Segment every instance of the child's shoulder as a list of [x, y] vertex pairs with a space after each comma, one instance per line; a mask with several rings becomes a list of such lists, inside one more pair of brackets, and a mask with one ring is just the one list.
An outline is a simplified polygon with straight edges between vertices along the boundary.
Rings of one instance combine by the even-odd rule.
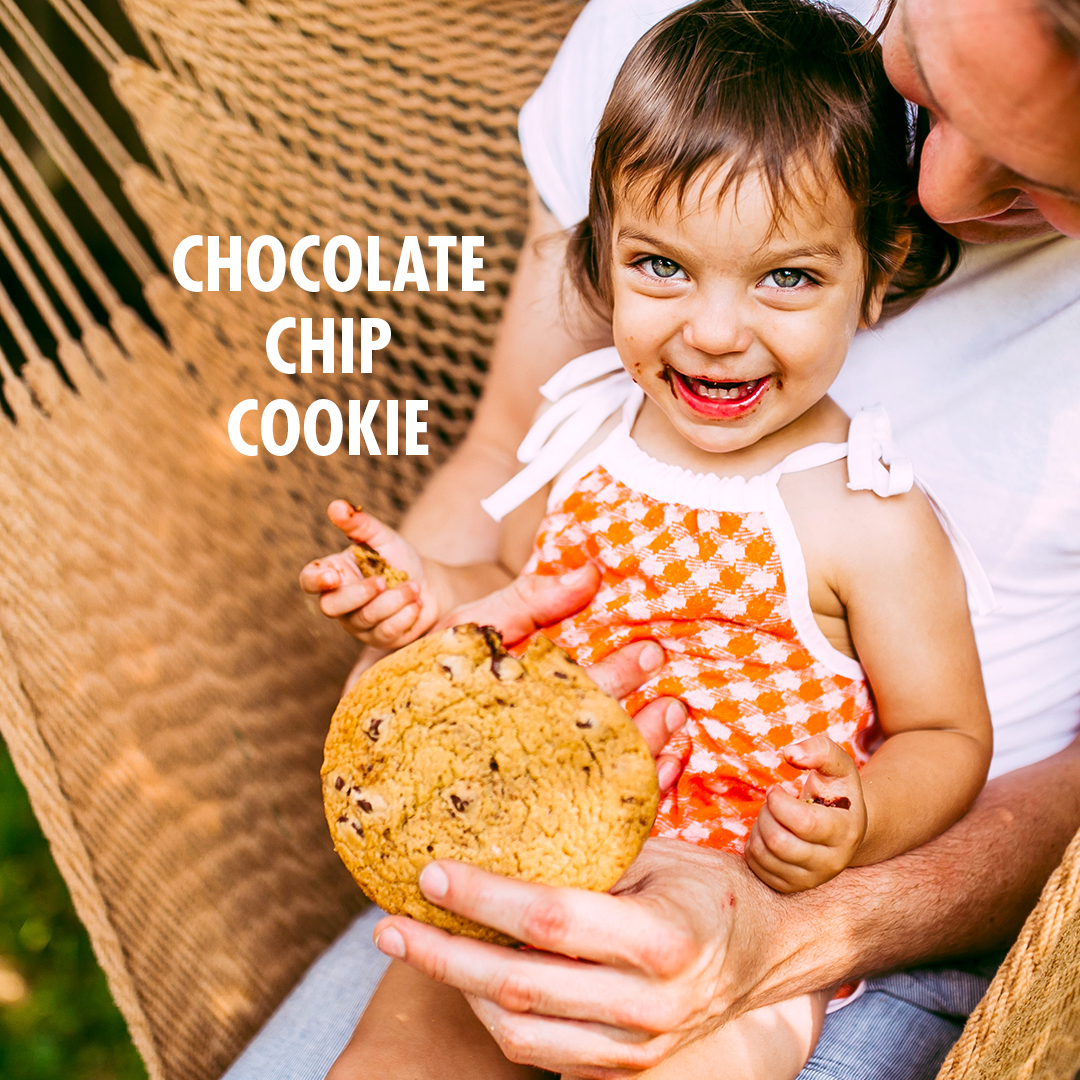
[[916, 483], [904, 492], [882, 496], [871, 490], [853, 490], [849, 485], [849, 464], [845, 458], [823, 466], [781, 478], [781, 492], [803, 548], [813, 550], [824, 563], [832, 567], [835, 580], [895, 575], [903, 577], [931, 564], [956, 563], [951, 543], [928, 497]]

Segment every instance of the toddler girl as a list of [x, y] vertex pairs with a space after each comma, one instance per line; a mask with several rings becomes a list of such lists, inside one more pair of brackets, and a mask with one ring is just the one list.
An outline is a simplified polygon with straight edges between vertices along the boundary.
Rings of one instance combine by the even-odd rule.
[[[670, 15], [637, 44], [618, 76], [597, 136], [589, 213], [571, 242], [571, 275], [587, 300], [610, 315], [615, 345], [570, 362], [541, 391], [550, 403], [519, 449], [524, 470], [483, 503], [503, 527], [503, 573], [560, 574], [592, 561], [602, 572], [601, 588], [587, 608], [543, 632], [585, 665], [638, 638], [658, 640], [667, 662], [625, 705], [631, 713], [659, 695], [682, 698], [690, 717], [678, 740], [684, 768], [661, 804], [653, 835], [741, 851], [760, 880], [782, 892], [812, 888], [848, 867], [887, 859], [939, 835], [968, 809], [986, 779], [992, 737], [960, 562], [976, 603], [986, 605], [988, 587], [969, 550], [890, 444], [888, 422], [880, 408], [848, 418], [827, 395], [857, 328], [874, 324], [884, 306], [911, 302], [947, 270], [945, 240], [912, 210], [906, 111], [863, 28], [840, 13], [800, 0], [706, 0]], [[346, 614], [363, 641], [392, 649], [414, 639], [498, 577], [497, 567], [452, 568], [425, 560], [377, 520], [336, 502], [331, 516], [354, 539], [369, 543], [412, 579], [396, 589], [360, 577], [351, 556], [330, 556], [301, 575], [328, 614]], [[824, 992], [754, 1013], [679, 1051], [648, 1076], [794, 1078], [808, 1057], [831, 995]]]

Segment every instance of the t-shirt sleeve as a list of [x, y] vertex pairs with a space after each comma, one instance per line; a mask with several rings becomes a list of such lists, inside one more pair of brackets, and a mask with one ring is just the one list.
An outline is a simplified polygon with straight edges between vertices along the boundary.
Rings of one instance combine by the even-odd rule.
[[[572, 27], [543, 81], [520, 111], [519, 133], [524, 161], [540, 197], [565, 229], [585, 218], [588, 206], [589, 180], [595, 133], [618, 71], [635, 42], [662, 18], [685, 4], [686, 0], [589, 0]], [[842, 0], [838, 6], [865, 20], [874, 9], [875, 0]]]
[[590, 0], [572, 27], [543, 81], [520, 111], [519, 133], [524, 161], [540, 197], [564, 227], [569, 228], [587, 215], [589, 178], [595, 133], [616, 76], [632, 46], [645, 32], [686, 0]]

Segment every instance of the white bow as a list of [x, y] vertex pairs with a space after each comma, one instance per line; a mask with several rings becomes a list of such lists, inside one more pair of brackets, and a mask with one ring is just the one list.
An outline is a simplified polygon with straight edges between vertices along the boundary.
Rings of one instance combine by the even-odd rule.
[[856, 414], [850, 422], [848, 437], [848, 489], [853, 490], [871, 490], [881, 498], [906, 493], [914, 485], [914, 471], [910, 460], [898, 451], [892, 441], [891, 425], [883, 407], [879, 405], [869, 409], [865, 409]]

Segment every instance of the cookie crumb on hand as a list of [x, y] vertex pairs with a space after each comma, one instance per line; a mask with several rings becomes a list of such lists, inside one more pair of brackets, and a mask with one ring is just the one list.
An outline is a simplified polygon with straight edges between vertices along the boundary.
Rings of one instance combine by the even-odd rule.
[[353, 555], [363, 576], [367, 578], [380, 576], [384, 578], [388, 589], [394, 588], [409, 580], [408, 574], [389, 565], [374, 548], [363, 542], [351, 546], [349, 550]]

